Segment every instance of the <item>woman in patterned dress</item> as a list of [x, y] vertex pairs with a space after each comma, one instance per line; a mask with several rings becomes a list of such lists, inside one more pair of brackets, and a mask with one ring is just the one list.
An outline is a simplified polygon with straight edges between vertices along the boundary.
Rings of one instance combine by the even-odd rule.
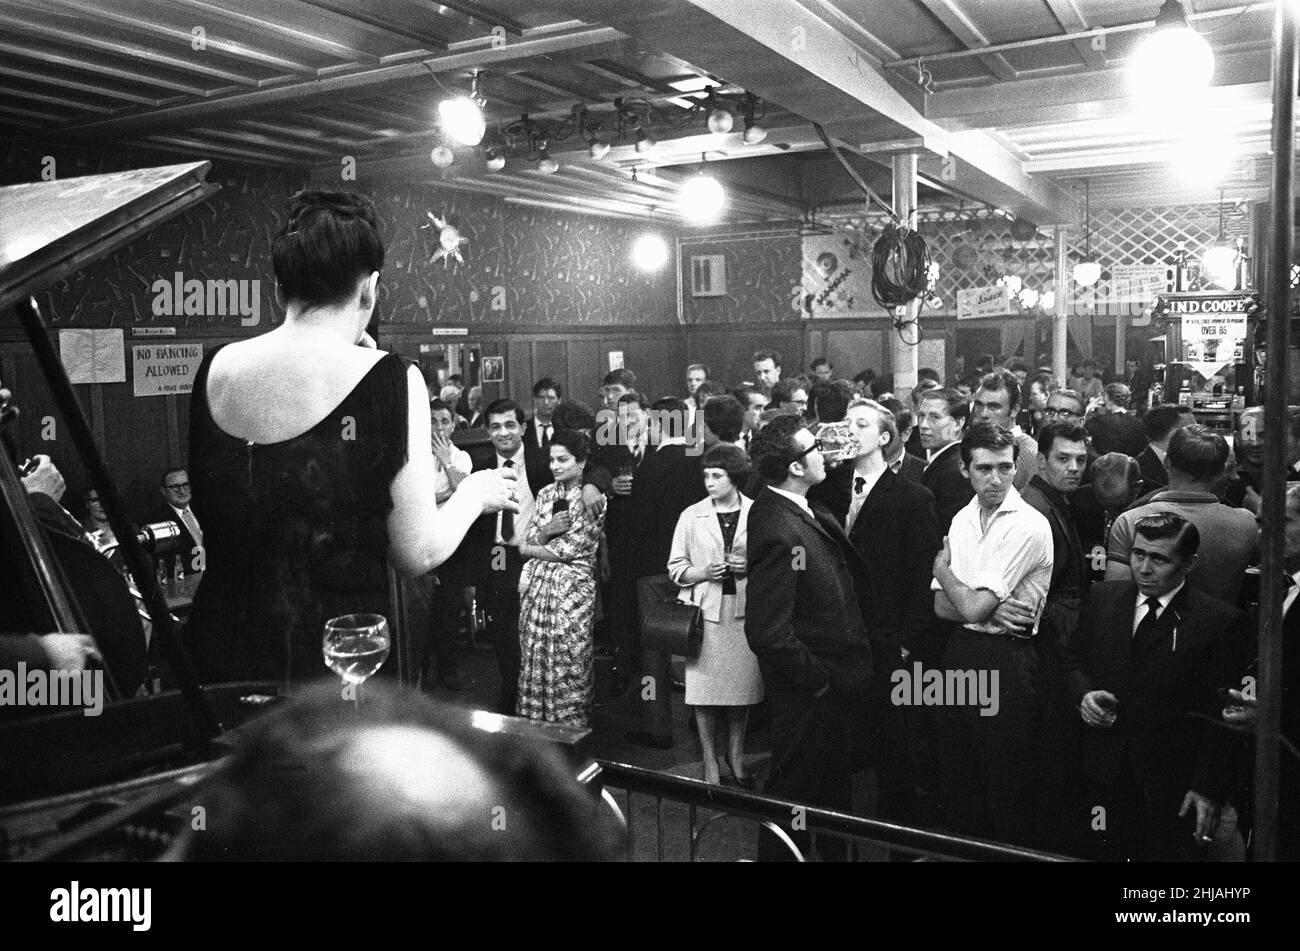
[[[540, 489], [520, 552], [525, 561], [520, 583], [520, 620], [521, 658], [517, 706], [519, 716], [583, 727], [588, 727], [594, 682], [592, 620], [596, 595], [595, 560], [603, 525], [603, 514], [583, 504], [581, 483], [590, 448], [590, 439], [582, 432], [567, 430], [554, 433], [550, 447], [550, 468], [556, 482]], [[560, 499], [567, 500], [569, 510], [555, 514], [555, 504]]]

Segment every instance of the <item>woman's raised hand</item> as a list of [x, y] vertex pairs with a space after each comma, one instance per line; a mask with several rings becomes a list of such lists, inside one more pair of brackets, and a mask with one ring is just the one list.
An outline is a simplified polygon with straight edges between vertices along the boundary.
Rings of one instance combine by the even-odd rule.
[[519, 512], [519, 504], [517, 500], [517, 474], [509, 468], [483, 469], [472, 473], [460, 483], [457, 493], [467, 492], [478, 498], [486, 515], [504, 510]]

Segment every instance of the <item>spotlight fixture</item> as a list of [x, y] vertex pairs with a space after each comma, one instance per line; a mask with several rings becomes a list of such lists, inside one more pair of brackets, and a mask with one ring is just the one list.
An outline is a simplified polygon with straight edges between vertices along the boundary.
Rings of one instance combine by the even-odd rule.
[[506, 161], [505, 157], [494, 148], [490, 148], [485, 152], [484, 165], [486, 170], [492, 172], [500, 171], [505, 167]]
[[710, 132], [716, 134], [723, 134], [731, 132], [734, 124], [734, 118], [731, 112], [721, 107], [718, 103], [716, 95], [710, 90], [706, 106], [709, 110], [707, 121], [707, 126]]
[[1209, 44], [1203, 36], [1191, 27], [1181, 0], [1164, 0], [1152, 30], [1137, 46], [1129, 61], [1128, 78], [1131, 94], [1146, 106], [1157, 109], [1165, 109], [1180, 103], [1186, 103], [1209, 86], [1214, 71], [1215, 57]]
[[1101, 272], [1100, 264], [1092, 259], [1090, 240], [1091, 235], [1090, 220], [1090, 179], [1085, 179], [1086, 248], [1084, 260], [1076, 264], [1071, 272], [1076, 283], [1085, 287], [1093, 285], [1099, 280]]
[[443, 145], [439, 145], [431, 150], [430, 155], [430, 159], [434, 165], [440, 168], [448, 168], [454, 161], [454, 154], [451, 149]]
[[559, 163], [549, 155], [547, 148], [544, 144], [540, 149], [537, 164], [537, 171], [544, 174], [553, 174], [559, 170]]
[[635, 151], [639, 153], [644, 153], [655, 147], [657, 143], [655, 139], [643, 128], [638, 123], [636, 134]]
[[467, 96], [457, 96], [442, 101], [439, 105], [439, 114], [444, 131], [459, 143], [469, 146], [478, 145], [483, 139], [486, 129], [486, 121], [483, 110], [484, 101], [479, 90], [479, 73], [475, 70], [471, 82], [471, 93]]
[[766, 138], [767, 130], [756, 122], [755, 118], [756, 98], [753, 93], [746, 93], [744, 103], [744, 130], [742, 134], [742, 142], [747, 145], [755, 145], [760, 143]]
[[643, 271], [658, 271], [667, 263], [669, 256], [669, 250], [664, 240], [658, 234], [649, 233], [639, 236], [632, 247], [631, 258], [634, 266]]

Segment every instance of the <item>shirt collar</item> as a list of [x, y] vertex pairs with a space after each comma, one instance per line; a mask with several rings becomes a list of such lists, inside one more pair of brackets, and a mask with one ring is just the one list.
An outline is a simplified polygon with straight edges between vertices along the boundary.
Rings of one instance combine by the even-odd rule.
[[[1172, 601], [1181, 591], [1186, 585], [1186, 579], [1175, 588], [1163, 595], [1157, 598], [1160, 605], [1160, 613], [1163, 613]], [[1143, 605], [1148, 598], [1139, 591], [1136, 598], [1135, 609]]]
[[[513, 462], [518, 466], [522, 465], [525, 460], [525, 450], [522, 444], [513, 456], [508, 457]], [[507, 458], [498, 451], [496, 451], [496, 457], [498, 461], [498, 465]]]
[[947, 444], [941, 448], [930, 453], [927, 459], [927, 465], [933, 462], [941, 454], [953, 446], [959, 445], [959, 441], [954, 441]]
[[812, 515], [811, 508], [805, 496], [794, 493], [778, 488], [769, 486], [772, 491], [793, 501], [798, 505], [811, 517]]

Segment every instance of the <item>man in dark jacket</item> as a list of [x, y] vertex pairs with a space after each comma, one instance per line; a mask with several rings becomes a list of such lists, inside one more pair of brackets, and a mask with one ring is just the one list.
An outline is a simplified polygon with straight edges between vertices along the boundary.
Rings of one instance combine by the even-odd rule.
[[[866, 568], [830, 512], [806, 502], [808, 489], [825, 478], [825, 464], [815, 438], [797, 417], [777, 417], [753, 441], [753, 461], [767, 482], [752, 508], [749, 522], [748, 599], [745, 621], [746, 639], [759, 660], [771, 713], [772, 772], [765, 791], [768, 795], [847, 812], [852, 807], [852, 716], [872, 678], [872, 653], [857, 591]], [[759, 859], [790, 858], [778, 839], [765, 831], [760, 838]], [[792, 835], [798, 845], [806, 843], [806, 835], [793, 822]]]
[[922, 444], [928, 455], [927, 464], [921, 482], [934, 495], [940, 533], [946, 535], [954, 516], [975, 496], [969, 480], [962, 474], [960, 444], [969, 411], [967, 400], [953, 389], [930, 390], [922, 397], [918, 410], [918, 428]]
[[1088, 419], [1086, 425], [1096, 452], [1102, 454], [1117, 451], [1137, 458], [1147, 448], [1148, 436], [1143, 422], [1130, 412], [1131, 392], [1128, 386], [1122, 383], [1109, 383], [1104, 388], [1104, 403], [1102, 409]]
[[1133, 580], [1094, 584], [1069, 653], [1067, 680], [1070, 701], [1079, 709], [1085, 728], [1082, 762], [1089, 805], [1104, 809], [1105, 827], [1095, 825], [1095, 808], [1079, 819], [1087, 822], [1098, 857], [1113, 860], [1197, 860], [1210, 842], [1220, 806], [1232, 786], [1234, 735], [1214, 725], [1222, 709], [1217, 690], [1240, 685], [1249, 643], [1244, 615], [1239, 610], [1186, 584], [1201, 540], [1195, 525], [1179, 515], [1167, 512], [1146, 516], [1136, 524], [1131, 560]]

